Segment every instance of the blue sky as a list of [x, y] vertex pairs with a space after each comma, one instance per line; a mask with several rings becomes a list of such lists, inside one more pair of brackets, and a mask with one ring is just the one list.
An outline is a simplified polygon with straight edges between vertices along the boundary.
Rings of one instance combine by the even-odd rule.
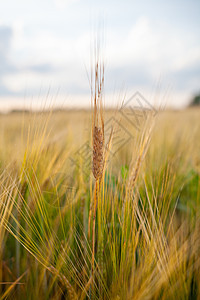
[[107, 102], [109, 104], [117, 99], [120, 93], [130, 94], [138, 90], [144, 95], [149, 98], [158, 92], [158, 82], [160, 87], [159, 94], [163, 98], [168, 91], [167, 101], [170, 106], [181, 106], [186, 104], [194, 94], [200, 92], [200, 0], [178, 1], [180, 0], [119, 1], [44, 0], [40, 1], [36, 0], [0, 1], [0, 107], [35, 101], [45, 96], [50, 88], [50, 95], [55, 95], [55, 101], [61, 101], [68, 105], [85, 105], [90, 104], [89, 94], [90, 90], [86, 72], [90, 67], [91, 47], [95, 32], [104, 33], [103, 54], [105, 59], [106, 69], [105, 73]]

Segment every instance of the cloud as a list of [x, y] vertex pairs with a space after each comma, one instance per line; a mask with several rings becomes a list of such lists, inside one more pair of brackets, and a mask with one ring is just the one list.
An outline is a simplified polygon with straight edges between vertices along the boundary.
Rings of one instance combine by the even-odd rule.
[[40, 63], [42, 64], [29, 65], [27, 66], [27, 70], [32, 71], [38, 73], [47, 73], [52, 72], [56, 69], [50, 64], [46, 63]]
[[[15, 94], [23, 96], [26, 90], [28, 94], [37, 95], [40, 93], [46, 94], [50, 87], [52, 93], [56, 93], [59, 88], [60, 93], [67, 94], [84, 94], [87, 92], [89, 93], [90, 89], [84, 67], [83, 70], [79, 65], [73, 63], [67, 63], [60, 66], [44, 65], [37, 65], [35, 70], [35, 66], [28, 66], [22, 69], [17, 73], [11, 73], [4, 76], [3, 80], [4, 86], [8, 88]], [[42, 86], [42, 90], [40, 90]]]
[[110, 39], [108, 52], [110, 63], [116, 66], [140, 64], [148, 67], [152, 70], [159, 72], [164, 70], [169, 71], [180, 70], [185, 67], [197, 62], [200, 62], [200, 49], [199, 40], [189, 32], [176, 28], [172, 30], [170, 26], [166, 28], [159, 27], [151, 20], [143, 16], [138, 19], [124, 35], [119, 36], [117, 32], [109, 32], [109, 39]]
[[[152, 84], [152, 78], [151, 74], [148, 69], [144, 65], [140, 65], [135, 63], [136, 64], [129, 65], [125, 64], [120, 66], [113, 66], [107, 70], [106, 71], [106, 80], [105, 85], [108, 91], [112, 92], [114, 85], [115, 85], [120, 87], [123, 83], [127, 89], [132, 89], [133, 87], [142, 86], [148, 86]], [[108, 81], [107, 83], [107, 79], [108, 77]]]
[[[200, 67], [200, 49], [199, 42], [196, 37], [189, 32], [185, 32], [180, 29], [175, 28], [171, 30], [169, 25], [163, 28], [156, 25], [153, 20], [144, 16], [141, 16], [133, 22], [131, 26], [125, 30], [118, 32], [114, 27], [106, 29], [106, 47], [105, 51], [106, 67], [106, 91], [111, 92], [116, 88], [120, 89], [123, 83], [125, 89], [141, 88], [141, 92], [147, 88], [151, 89], [161, 74], [165, 81], [164, 83], [173, 86], [177, 93], [190, 92], [198, 86]], [[41, 86], [45, 87], [44, 94], [51, 85], [52, 90], [57, 90], [60, 86], [63, 93], [70, 94], [89, 94], [90, 89], [84, 65], [89, 69], [91, 42], [91, 35], [88, 29], [82, 31], [78, 34], [69, 36], [60, 31], [56, 32], [49, 27], [39, 29], [34, 27], [27, 28], [26, 24], [21, 24], [17, 28], [13, 27], [0, 27], [0, 92], [5, 94], [10, 93], [14, 95], [23, 95], [25, 90], [33, 94], [38, 94]], [[63, 1], [66, 5], [71, 1]]]
[[120, 77], [128, 89], [137, 86], [141, 88], [150, 88], [154, 85], [155, 81], [162, 77], [163, 84], [172, 86], [176, 93], [181, 93], [184, 91], [187, 95], [198, 88], [200, 80], [200, 49], [199, 40], [191, 32], [185, 31], [179, 28], [170, 29], [170, 25], [163, 27], [158, 26], [151, 20], [145, 17], [140, 17], [125, 34], [120, 36], [115, 32], [109, 32], [108, 55], [108, 59], [111, 71], [110, 72], [114, 81], [119, 85]]
[[10, 63], [9, 56], [11, 45], [11, 41], [13, 33], [12, 28], [7, 26], [0, 26], [0, 95], [9, 94], [10, 94], [10, 89], [4, 85], [3, 81], [3, 77], [4, 75], [9, 73], [15, 71], [15, 70], [14, 66]]
[[1, 26], [0, 29], [0, 52], [1, 54], [3, 53], [4, 55], [10, 46], [10, 42], [12, 34], [12, 29], [10, 27], [6, 26]]
[[9, 54], [10, 52], [12, 35], [13, 33], [11, 27], [5, 26], [0, 26], [0, 79], [3, 74], [13, 71], [15, 69], [10, 62], [9, 58]]
[[74, 3], [78, 2], [78, 0], [53, 0], [53, 3], [54, 1], [56, 7], [60, 9], [66, 8], [68, 6]]
[[175, 82], [176, 86], [176, 88], [180, 91], [194, 90], [199, 91], [200, 89], [200, 84], [199, 86], [200, 78], [200, 62], [199, 62], [195, 64], [188, 65], [179, 70], [175, 70], [175, 71], [170, 73], [170, 76], [171, 80]]
[[[43, 61], [34, 63], [30, 60], [26, 62], [22, 63], [17, 60], [17, 57], [13, 56], [13, 48], [13, 44], [16, 37], [15, 34], [15, 28], [8, 26], [0, 26], [0, 96], [9, 95], [23, 95], [26, 87], [28, 77], [34, 81], [34, 74], [41, 74], [45, 74], [50, 73], [54, 71], [54, 66], [50, 63], [44, 63]], [[20, 33], [22, 33], [22, 28], [20, 28]]]

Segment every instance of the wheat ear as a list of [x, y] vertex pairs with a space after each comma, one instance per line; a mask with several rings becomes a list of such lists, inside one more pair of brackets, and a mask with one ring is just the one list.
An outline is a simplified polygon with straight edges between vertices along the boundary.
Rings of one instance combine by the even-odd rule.
[[93, 215], [92, 222], [92, 266], [93, 288], [94, 290], [94, 282], [95, 278], [94, 274], [95, 258], [95, 234], [96, 214], [98, 201], [99, 197], [101, 180], [103, 175], [104, 165], [104, 122], [103, 111], [102, 98], [102, 94], [104, 82], [104, 67], [98, 64], [98, 60], [95, 66], [95, 83], [94, 96], [93, 93], [92, 85], [91, 83], [92, 105], [93, 109], [92, 116], [92, 144], [93, 148], [92, 167], [92, 171], [95, 181], [95, 185], [93, 201], [91, 202], [91, 206], [89, 214], [88, 227], [88, 234], [90, 238], [90, 231], [91, 215]]

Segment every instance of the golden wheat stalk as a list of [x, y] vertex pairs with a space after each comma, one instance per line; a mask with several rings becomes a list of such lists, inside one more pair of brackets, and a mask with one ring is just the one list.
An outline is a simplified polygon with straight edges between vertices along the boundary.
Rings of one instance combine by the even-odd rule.
[[100, 61], [99, 54], [97, 52], [94, 76], [94, 92], [93, 89], [93, 73], [91, 73], [91, 94], [92, 116], [92, 145], [93, 149], [92, 166], [92, 172], [95, 180], [94, 195], [90, 205], [88, 224], [88, 235], [90, 239], [91, 217], [92, 219], [92, 266], [91, 266], [93, 282], [93, 290], [94, 286], [94, 282], [95, 278], [94, 274], [95, 264], [95, 238], [96, 216], [98, 203], [100, 199], [101, 186], [107, 160], [109, 150], [111, 143], [113, 132], [112, 128], [108, 142], [105, 146], [104, 123], [104, 115], [103, 100], [104, 78], [104, 65], [102, 61]]
[[[95, 75], [94, 94], [93, 96], [92, 82], [91, 83], [92, 109], [93, 107], [92, 118], [92, 144], [93, 148], [92, 167], [92, 171], [95, 181], [94, 197], [90, 207], [88, 225], [88, 234], [90, 238], [90, 230], [91, 216], [93, 216], [92, 229], [92, 268], [93, 288], [94, 286], [94, 276], [95, 254], [95, 234], [96, 214], [98, 201], [99, 197], [101, 180], [103, 175], [104, 167], [104, 149], [105, 151], [104, 142], [104, 120], [103, 113], [102, 94], [104, 82], [104, 66], [98, 63], [98, 58], [95, 67]], [[90, 80], [92, 81], [92, 75]]]

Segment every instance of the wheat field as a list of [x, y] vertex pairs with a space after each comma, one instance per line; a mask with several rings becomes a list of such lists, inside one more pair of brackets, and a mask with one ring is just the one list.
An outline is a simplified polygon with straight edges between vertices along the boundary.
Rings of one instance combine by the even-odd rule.
[[[200, 127], [199, 108], [190, 108], [179, 111], [160, 111], [152, 116], [151, 112], [137, 112], [139, 116], [135, 124], [131, 124], [126, 116], [118, 110], [105, 110], [103, 117], [105, 134], [101, 145], [105, 148], [105, 159], [103, 163], [102, 149], [97, 154], [96, 149], [102, 141], [93, 141], [92, 128], [94, 124], [94, 116], [90, 110], [37, 112], [15, 112], [0, 116], [0, 295], [0, 299], [152, 299], [200, 299], [200, 152]], [[98, 173], [92, 159], [101, 165]]]

